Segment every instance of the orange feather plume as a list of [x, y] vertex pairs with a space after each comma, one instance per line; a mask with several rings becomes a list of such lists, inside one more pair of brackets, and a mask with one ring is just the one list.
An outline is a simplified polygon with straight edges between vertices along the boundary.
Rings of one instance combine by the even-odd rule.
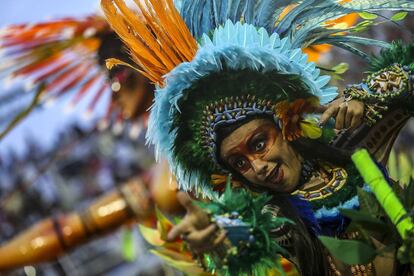
[[[175, 8], [172, 0], [134, 0], [137, 11], [135, 12], [127, 6], [123, 0], [101, 0], [101, 6], [109, 23], [113, 29], [128, 47], [132, 58], [139, 68], [137, 70], [153, 82], [163, 87], [164, 78], [162, 77], [181, 63], [191, 61], [195, 55], [198, 47], [195, 39], [191, 34], [182, 18]], [[116, 62], [112, 59], [109, 65], [122, 65], [122, 62]]]
[[[356, 23], [358, 19], [358, 13], [353, 13], [341, 17], [337, 19], [325, 22], [325, 25], [331, 28], [341, 28], [346, 29], [350, 27]], [[308, 55], [308, 62], [317, 62], [321, 55], [328, 52], [332, 49], [332, 45], [324, 44], [319, 45], [313, 45], [302, 50]], [[278, 20], [280, 20], [286, 16], [293, 8], [297, 6], [297, 4], [293, 4], [286, 7], [282, 12]], [[337, 3], [342, 4], [353, 1], [351, 0], [343, 0]]]

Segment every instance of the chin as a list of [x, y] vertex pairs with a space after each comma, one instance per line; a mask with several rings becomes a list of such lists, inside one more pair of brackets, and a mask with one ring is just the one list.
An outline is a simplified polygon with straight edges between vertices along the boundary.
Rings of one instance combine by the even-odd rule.
[[296, 182], [295, 180], [290, 178], [288, 174], [288, 177], [285, 179], [283, 181], [280, 185], [281, 185], [283, 192], [290, 193], [294, 191], [297, 186]]
[[274, 184], [273, 183], [271, 187], [269, 187], [269, 191], [270, 190], [273, 192], [282, 193], [286, 193], [291, 191], [288, 191], [289, 189], [288, 185], [283, 182], [282, 183]]
[[300, 178], [300, 173], [299, 171], [295, 171], [289, 170], [290, 171], [286, 171], [286, 175], [284, 181], [283, 179], [284, 186], [286, 190], [290, 190], [287, 192], [293, 192], [300, 183], [299, 184]]
[[288, 187], [287, 185], [284, 192], [289, 193], [291, 193], [295, 191], [295, 189], [296, 185], [289, 185]]

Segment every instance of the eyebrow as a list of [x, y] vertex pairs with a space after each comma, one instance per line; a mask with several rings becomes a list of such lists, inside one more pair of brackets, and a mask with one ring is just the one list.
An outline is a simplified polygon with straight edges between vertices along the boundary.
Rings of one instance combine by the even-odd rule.
[[247, 138], [239, 143], [235, 146], [231, 148], [228, 152], [229, 153], [225, 155], [224, 158], [227, 159], [233, 155], [235, 150], [238, 148], [241, 148], [241, 144], [245, 142], [246, 140], [245, 145], [247, 145], [251, 142], [252, 138], [256, 135], [256, 131], [262, 127], [258, 127], [251, 131], [251, 132]]

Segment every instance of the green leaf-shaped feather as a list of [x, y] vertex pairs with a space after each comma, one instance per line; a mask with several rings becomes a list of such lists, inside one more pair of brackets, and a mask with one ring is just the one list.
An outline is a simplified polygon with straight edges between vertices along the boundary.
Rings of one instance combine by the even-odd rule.
[[318, 236], [321, 241], [334, 257], [338, 259], [347, 264], [366, 264], [372, 261], [377, 255], [377, 251], [371, 246], [363, 242], [355, 240], [342, 240], [325, 236]]
[[404, 17], [406, 17], [408, 13], [406, 12], [399, 12], [395, 14], [391, 17], [391, 20], [396, 21], [400, 21], [404, 19], [406, 18]]

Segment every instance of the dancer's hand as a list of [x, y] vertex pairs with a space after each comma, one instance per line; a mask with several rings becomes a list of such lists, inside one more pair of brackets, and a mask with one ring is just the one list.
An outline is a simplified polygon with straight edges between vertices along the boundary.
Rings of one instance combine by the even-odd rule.
[[178, 200], [186, 209], [187, 213], [183, 220], [179, 224], [172, 228], [167, 237], [167, 241], [173, 241], [180, 237], [182, 239], [187, 242], [192, 251], [198, 254], [204, 253], [213, 249], [218, 245], [223, 242], [226, 236], [225, 232], [219, 229], [216, 224], [210, 222], [209, 215], [202, 209], [194, 204], [188, 194], [180, 191], [177, 195]]
[[363, 122], [364, 109], [365, 107], [363, 102], [356, 100], [346, 100], [344, 96], [335, 100], [327, 105], [322, 107], [321, 111], [322, 115], [320, 119], [320, 125], [324, 125], [330, 118], [335, 118], [335, 127], [337, 130], [346, 129], [354, 129], [361, 125]]

